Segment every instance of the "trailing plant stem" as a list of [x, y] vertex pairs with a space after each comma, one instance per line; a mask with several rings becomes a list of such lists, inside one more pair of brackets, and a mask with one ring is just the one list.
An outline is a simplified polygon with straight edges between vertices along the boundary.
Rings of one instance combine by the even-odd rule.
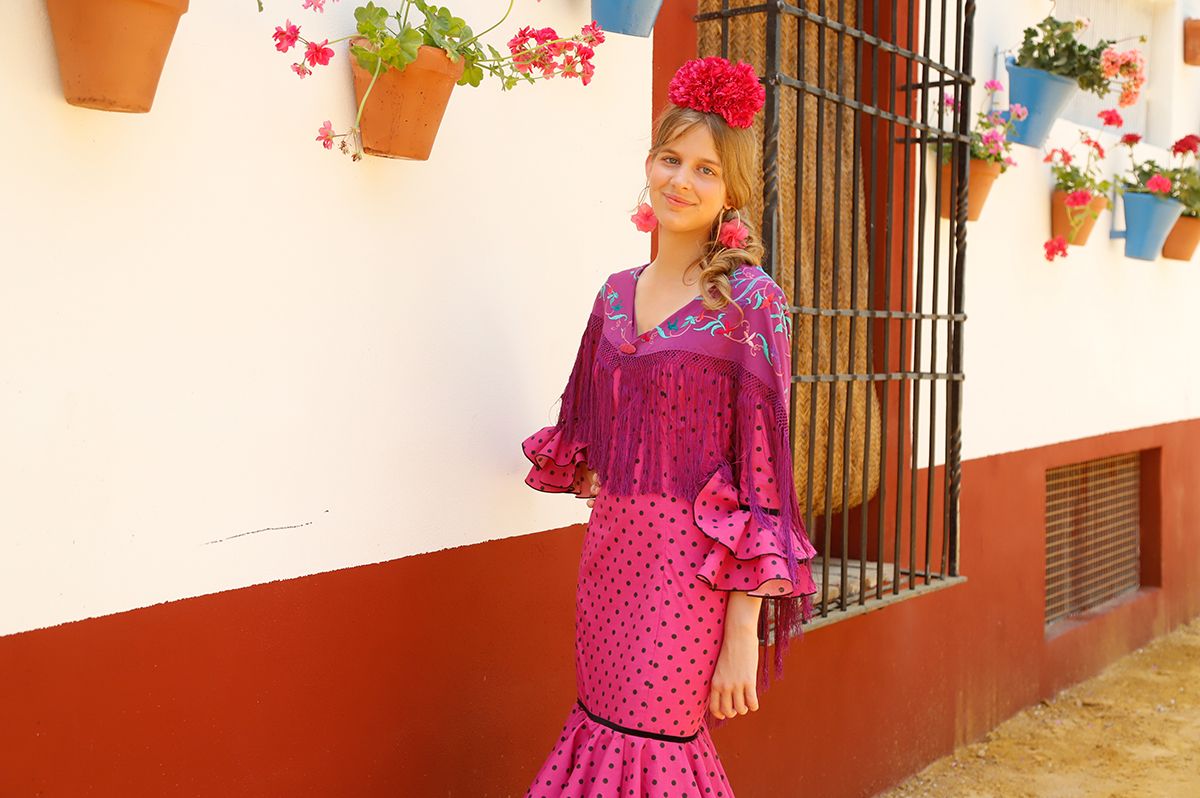
[[358, 108], [354, 126], [356, 130], [360, 128], [361, 120], [367, 99], [378, 78], [383, 61], [377, 58], [373, 75], [371, 81], [363, 95]]

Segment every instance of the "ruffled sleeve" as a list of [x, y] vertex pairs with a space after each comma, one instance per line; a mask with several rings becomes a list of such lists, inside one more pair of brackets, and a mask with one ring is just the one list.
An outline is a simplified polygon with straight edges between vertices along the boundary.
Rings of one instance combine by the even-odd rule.
[[[714, 541], [696, 573], [697, 577], [715, 589], [747, 592], [756, 596], [776, 598], [810, 596], [817, 592], [808, 562], [816, 553], [805, 534], [797, 535], [795, 542], [798, 557], [805, 561], [798, 562], [795, 572], [789, 572], [787, 553], [778, 536], [778, 530], [756, 520], [754, 514], [742, 498], [746, 494], [736, 488], [729, 464], [724, 462], [705, 485], [695, 502], [695, 519], [698, 526]], [[771, 515], [778, 519], [778, 510], [774, 511]]]
[[701, 488], [693, 506], [696, 525], [713, 541], [695, 576], [716, 589], [745, 592], [766, 598], [796, 600], [779, 604], [780, 616], [790, 622], [794, 611], [807, 620], [812, 614], [811, 596], [817, 592], [809, 562], [817, 554], [808, 537], [796, 500], [788, 419], [791, 381], [791, 318], [782, 289], [759, 268], [747, 269], [732, 284], [737, 305], [731, 312], [733, 326], [728, 335], [739, 363], [732, 460], [721, 462]]
[[525, 479], [525, 483], [536, 490], [549, 493], [574, 493], [577, 497], [586, 498], [586, 477], [588, 469], [586, 461], [586, 445], [566, 439], [561, 429], [556, 426], [547, 426], [525, 439], [522, 444], [523, 452], [533, 465]]
[[586, 424], [581, 423], [590, 412], [587, 392], [602, 331], [604, 286], [597, 295], [581, 339], [575, 360], [565, 388], [560, 397], [561, 404], [556, 424], [544, 427], [522, 441], [522, 450], [532, 465], [525, 479], [525, 484], [539, 491], [550, 493], [570, 493], [580, 498], [590, 498], [590, 486], [587, 479], [589, 468], [587, 462]]

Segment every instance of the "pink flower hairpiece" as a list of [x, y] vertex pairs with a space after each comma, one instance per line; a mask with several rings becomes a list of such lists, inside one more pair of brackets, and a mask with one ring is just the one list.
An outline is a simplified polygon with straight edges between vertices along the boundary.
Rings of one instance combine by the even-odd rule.
[[732, 63], [718, 55], [686, 61], [677, 71], [668, 86], [668, 99], [674, 104], [703, 112], [719, 114], [732, 127], [747, 128], [751, 126], [755, 115], [765, 104], [765, 90], [753, 68], [745, 62]]

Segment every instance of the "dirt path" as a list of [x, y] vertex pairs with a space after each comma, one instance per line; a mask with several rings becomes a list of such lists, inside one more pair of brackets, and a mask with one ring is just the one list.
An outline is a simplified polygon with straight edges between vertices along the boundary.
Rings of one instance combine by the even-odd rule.
[[1115, 662], [1095, 677], [1027, 708], [989, 732], [985, 741], [960, 748], [877, 798], [1175, 798], [1200, 798], [1200, 617]]

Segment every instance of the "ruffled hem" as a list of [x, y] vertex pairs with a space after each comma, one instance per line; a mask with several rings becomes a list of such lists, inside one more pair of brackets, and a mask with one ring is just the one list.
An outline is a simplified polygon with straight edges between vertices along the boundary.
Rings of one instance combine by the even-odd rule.
[[797, 562], [796, 579], [792, 579], [788, 572], [787, 556], [775, 532], [757, 523], [751, 510], [741, 502], [729, 464], [723, 462], [702, 488], [693, 505], [694, 518], [697, 525], [714, 543], [696, 572], [696, 577], [715, 589], [747, 592], [752, 595], [776, 598], [810, 596], [818, 592], [808, 562], [817, 553], [805, 534], [794, 534]]
[[695, 738], [686, 742], [667, 741], [619, 732], [593, 720], [577, 704], [572, 707], [557, 744], [542, 766], [525, 794], [525, 798], [587, 798], [598, 795], [635, 796], [642, 798], [664, 798], [668, 796], [693, 795], [709, 798], [733, 798], [733, 793], [707, 728], [702, 726]]
[[568, 442], [558, 426], [547, 426], [525, 439], [522, 444], [523, 452], [533, 465], [525, 479], [525, 483], [536, 490], [552, 493], [572, 493], [581, 498], [590, 498], [590, 492], [584, 481], [589, 469], [586, 462], [586, 444]]

